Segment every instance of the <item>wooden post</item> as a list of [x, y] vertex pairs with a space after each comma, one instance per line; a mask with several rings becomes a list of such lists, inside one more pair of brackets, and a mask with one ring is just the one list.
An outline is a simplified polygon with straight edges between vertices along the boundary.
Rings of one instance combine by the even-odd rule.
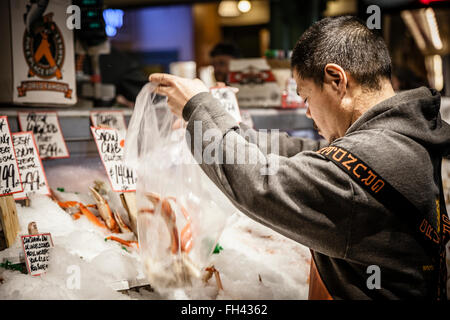
[[21, 205], [26, 207], [30, 207], [31, 204], [29, 198], [25, 198], [27, 199], [20, 200], [16, 200], [16, 204], [17, 203]]
[[134, 192], [126, 192], [120, 194], [120, 198], [124, 207], [128, 213], [129, 218], [131, 226], [130, 226], [134, 234], [138, 237], [137, 226], [137, 212], [136, 197], [136, 193]]
[[28, 224], [28, 229], [29, 235], [35, 235], [39, 234], [39, 233], [36, 222], [33, 221]]
[[0, 220], [6, 244], [6, 247], [11, 247], [15, 240], [19, 231], [20, 231], [20, 227], [18, 219], [17, 210], [15, 201], [12, 195], [8, 195], [4, 196], [0, 196]]

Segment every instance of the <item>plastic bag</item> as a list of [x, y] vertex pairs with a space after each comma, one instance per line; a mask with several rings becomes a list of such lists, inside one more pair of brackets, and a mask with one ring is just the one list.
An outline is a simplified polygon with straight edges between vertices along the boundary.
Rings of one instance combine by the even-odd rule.
[[150, 83], [145, 85], [138, 95], [127, 133], [124, 154], [125, 164], [136, 169], [137, 175], [137, 187], [136, 194], [138, 210], [138, 233], [140, 252], [150, 284], [157, 289], [188, 286], [194, 278], [200, 278], [205, 267], [226, 224], [227, 218], [238, 211], [206, 175], [195, 161], [186, 142], [184, 126], [175, 130], [174, 125], [178, 118], [168, 109], [166, 98], [154, 94], [154, 85]]

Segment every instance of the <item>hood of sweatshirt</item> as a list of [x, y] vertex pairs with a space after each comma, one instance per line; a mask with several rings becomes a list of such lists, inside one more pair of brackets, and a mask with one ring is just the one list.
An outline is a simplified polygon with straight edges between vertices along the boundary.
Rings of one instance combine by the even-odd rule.
[[450, 155], [450, 125], [441, 119], [440, 112], [440, 104], [441, 100], [440, 95], [436, 90], [423, 87], [412, 90], [401, 92], [390, 98], [385, 100], [374, 106], [357, 119], [347, 131], [346, 135], [359, 130], [384, 129], [390, 130], [412, 139], [423, 146], [428, 150], [442, 154], [444, 156]]

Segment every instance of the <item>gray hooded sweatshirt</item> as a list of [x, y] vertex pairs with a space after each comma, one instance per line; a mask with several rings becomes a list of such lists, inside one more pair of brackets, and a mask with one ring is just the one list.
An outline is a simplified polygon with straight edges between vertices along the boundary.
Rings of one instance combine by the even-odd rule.
[[[427, 266], [431, 265], [431, 259], [410, 224], [405, 221], [405, 216], [391, 211], [373, 197], [337, 165], [315, 151], [326, 146], [326, 142], [290, 137], [285, 134], [257, 135], [255, 131], [242, 124], [238, 125], [210, 93], [199, 93], [186, 104], [182, 116], [188, 122], [187, 129], [194, 139], [200, 120], [202, 133], [209, 129], [221, 130], [218, 152], [223, 158], [222, 163], [200, 163], [201, 168], [232, 202], [237, 208], [254, 220], [311, 249], [321, 278], [334, 299], [390, 299], [425, 298], [433, 296], [436, 289]], [[345, 148], [364, 161], [426, 215], [436, 211], [436, 200], [439, 196], [439, 182], [434, 175], [435, 160], [450, 154], [450, 125], [440, 119], [440, 96], [436, 91], [423, 87], [400, 93], [372, 107], [353, 123], [344, 136], [331, 143]], [[262, 160], [257, 163], [237, 164], [232, 159], [226, 160], [230, 150], [239, 150], [248, 154], [258, 155]], [[367, 285], [369, 277], [373, 274], [368, 267], [374, 265], [379, 267], [380, 289]], [[202, 142], [202, 151], [206, 150], [211, 143], [207, 139]], [[270, 174], [261, 174], [262, 170], [270, 168]], [[278, 150], [272, 150], [274, 141], [279, 145]], [[195, 156], [194, 143], [190, 147]], [[272, 141], [266, 145], [263, 141]]]

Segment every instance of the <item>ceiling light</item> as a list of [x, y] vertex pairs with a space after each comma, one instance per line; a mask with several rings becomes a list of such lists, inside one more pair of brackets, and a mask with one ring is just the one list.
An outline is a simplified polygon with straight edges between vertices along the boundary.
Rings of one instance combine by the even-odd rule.
[[432, 8], [427, 8], [426, 10], [425, 8], [425, 13], [429, 28], [431, 34], [431, 38], [433, 45], [437, 50], [441, 50], [443, 47], [443, 45], [440, 37], [439, 30], [434, 11]]
[[246, 0], [240, 0], [238, 3], [238, 8], [242, 13], [246, 13], [250, 11], [251, 9], [251, 5], [250, 1]]
[[218, 10], [219, 15], [223, 17], [236, 17], [240, 15], [240, 11], [239, 11], [237, 2], [233, 0], [222, 0], [219, 5]]
[[426, 49], [426, 46], [425, 41], [422, 35], [416, 22], [415, 21], [413, 16], [411, 12], [407, 10], [401, 12], [401, 16], [403, 20], [407, 26], [413, 37], [415, 41], [418, 46], [422, 51]]

